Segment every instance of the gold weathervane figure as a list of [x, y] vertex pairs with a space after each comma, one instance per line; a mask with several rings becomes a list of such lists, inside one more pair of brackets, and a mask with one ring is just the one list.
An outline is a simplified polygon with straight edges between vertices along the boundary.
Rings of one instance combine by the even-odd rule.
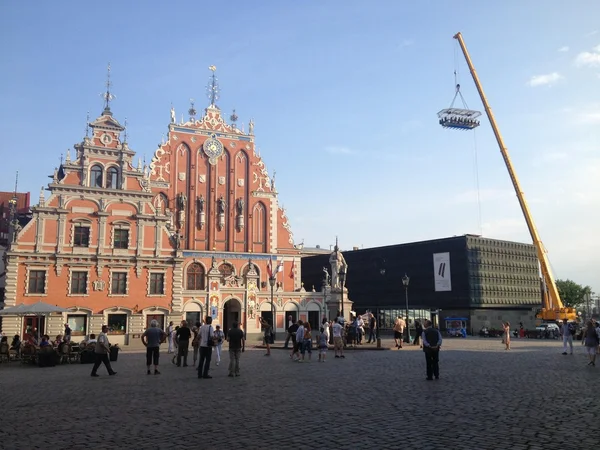
[[209, 65], [209, 70], [213, 71], [214, 72], [216, 71], [216, 67], [215, 65], [211, 65], [210, 67]]

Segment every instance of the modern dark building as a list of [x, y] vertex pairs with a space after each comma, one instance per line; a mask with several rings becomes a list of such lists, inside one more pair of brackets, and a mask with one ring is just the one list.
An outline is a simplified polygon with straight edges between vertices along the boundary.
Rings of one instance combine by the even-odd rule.
[[[464, 317], [468, 319], [468, 330], [477, 332], [483, 326], [499, 328], [502, 321], [509, 321], [514, 329], [521, 321], [527, 329], [535, 324], [535, 311], [541, 307], [542, 297], [537, 255], [533, 245], [485, 238], [474, 234], [441, 239], [343, 252], [348, 265], [346, 286], [355, 311], [361, 314], [367, 310], [377, 311], [382, 328], [391, 327], [398, 314], [405, 316], [406, 298], [408, 293], [409, 315], [410, 319], [429, 318], [430, 312], [439, 313], [439, 324], [443, 330], [445, 317]], [[328, 255], [302, 257], [302, 273], [305, 286], [322, 290], [323, 280], [323, 267], [329, 267]], [[410, 278], [406, 291], [402, 279], [405, 274]]]

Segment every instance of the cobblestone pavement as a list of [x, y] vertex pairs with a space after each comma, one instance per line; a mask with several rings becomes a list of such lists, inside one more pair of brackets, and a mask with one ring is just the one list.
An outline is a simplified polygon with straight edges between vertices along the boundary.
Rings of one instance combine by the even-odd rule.
[[2, 417], [0, 448], [85, 449], [123, 448], [130, 449], [193, 447], [264, 449], [471, 449], [564, 449], [565, 442], [576, 448], [595, 448], [600, 414], [600, 367], [588, 367], [580, 345], [575, 356], [562, 356], [559, 343], [530, 340], [514, 341], [512, 351], [504, 351], [499, 339], [446, 340], [441, 356], [441, 380], [425, 381], [424, 354], [417, 348], [389, 351], [347, 351], [346, 359], [334, 359], [331, 350], [326, 363], [318, 363], [315, 351], [311, 363], [293, 363], [285, 350], [273, 350], [272, 357], [265, 357], [262, 349], [250, 349], [242, 355], [240, 378], [227, 378], [227, 351], [220, 366], [211, 366], [212, 379], [198, 379], [193, 368], [176, 368], [162, 352], [162, 375], [146, 375], [144, 354], [122, 352], [113, 366], [119, 373], [110, 378], [102, 366], [99, 378], [90, 378], [91, 365], [72, 364], [48, 368], [27, 367], [16, 363], [0, 364], [0, 393]]

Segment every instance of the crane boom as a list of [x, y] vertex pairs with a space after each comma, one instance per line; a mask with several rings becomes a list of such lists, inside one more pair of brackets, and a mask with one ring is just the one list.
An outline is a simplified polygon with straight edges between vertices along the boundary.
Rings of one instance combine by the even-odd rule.
[[570, 308], [565, 309], [560, 297], [557, 286], [550, 270], [550, 266], [546, 251], [540, 238], [521, 187], [513, 167], [512, 163], [496, 122], [492, 111], [490, 107], [467, 49], [461, 33], [459, 32], [454, 37], [458, 41], [483, 104], [486, 113], [489, 120], [513, 185], [522, 211], [526, 221], [530, 234], [537, 253], [543, 279], [545, 284], [544, 301], [544, 306], [541, 318], [557, 320], [562, 318], [575, 319], [575, 311]]

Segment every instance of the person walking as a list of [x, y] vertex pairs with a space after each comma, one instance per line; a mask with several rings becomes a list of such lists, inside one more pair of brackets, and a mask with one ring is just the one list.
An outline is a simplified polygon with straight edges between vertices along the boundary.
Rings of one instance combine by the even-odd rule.
[[270, 356], [271, 354], [271, 346], [270, 348], [272, 337], [272, 328], [270, 322], [265, 319], [261, 316], [260, 321], [260, 322], [263, 328], [263, 334], [264, 340], [266, 347], [267, 353], [263, 356]]
[[104, 364], [110, 376], [117, 374], [112, 368], [109, 360], [110, 344], [107, 336], [108, 328], [106, 325], [103, 325], [101, 330], [102, 330], [97, 339], [95, 346], [95, 362], [91, 374], [92, 377], [98, 377], [97, 370], [102, 363]]
[[212, 316], [206, 316], [205, 323], [201, 326], [199, 331], [200, 337], [199, 343], [200, 351], [200, 361], [198, 367], [198, 378], [210, 379], [212, 376], [208, 375], [212, 356], [212, 349], [214, 345], [214, 340], [212, 324]]
[[286, 339], [284, 343], [284, 349], [287, 349], [290, 339], [292, 340], [292, 344], [293, 342], [294, 337], [293, 336], [293, 332], [290, 332], [290, 328], [294, 325], [294, 323], [292, 319], [292, 315], [288, 315], [287, 329], [287, 335]]
[[298, 320], [298, 327], [295, 333], [295, 340], [294, 347], [292, 355], [294, 361], [300, 361], [300, 352], [302, 348], [304, 337], [305, 330], [304, 323], [300, 320]]
[[439, 354], [442, 344], [442, 335], [437, 329], [432, 326], [432, 322], [429, 320], [425, 320], [425, 330], [422, 332], [423, 348], [426, 360], [426, 380], [439, 379]]
[[296, 335], [297, 329], [298, 331], [300, 320], [299, 323], [293, 323], [288, 327], [287, 331], [289, 336], [291, 336], [292, 344], [292, 351], [290, 354], [290, 359], [293, 359], [294, 355], [298, 349], [297, 346]]
[[369, 313], [369, 337], [367, 343], [376, 342], [376, 332], [377, 322], [375, 317], [373, 313]]
[[189, 346], [189, 342], [191, 337], [191, 331], [188, 326], [187, 321], [183, 320], [181, 326], [177, 329], [176, 336], [176, 341], [178, 342], [177, 367], [181, 367], [181, 360], [183, 356], [183, 366], [188, 367], [187, 360]]
[[403, 338], [404, 329], [406, 325], [406, 323], [402, 317], [397, 315], [397, 319], [395, 321], [393, 329], [394, 331], [394, 338], [396, 346], [396, 348], [402, 348]]
[[345, 358], [343, 351], [344, 346], [343, 345], [343, 336], [342, 338], [343, 330], [343, 326], [337, 321], [333, 324], [332, 329], [334, 344], [334, 352], [335, 358]]
[[596, 356], [600, 342], [600, 333], [599, 329], [595, 327], [593, 322], [589, 320], [586, 325], [586, 328], [582, 340], [582, 345], [585, 345], [589, 360], [588, 366], [595, 366], [595, 362]]
[[328, 347], [329, 333], [325, 331], [328, 327], [328, 323], [324, 323], [320, 329], [320, 333], [318, 343], [318, 362], [325, 362], [326, 354]]
[[168, 354], [173, 353], [174, 349], [174, 331], [173, 322], [171, 321], [166, 331], [166, 333], [168, 337]]
[[200, 322], [196, 322], [195, 326], [192, 328], [192, 332], [193, 338], [192, 337], [193, 358], [193, 362], [195, 368], [198, 357], [199, 349], [199, 330], [201, 325]]
[[146, 348], [146, 355], [147, 375], [151, 374], [150, 366], [154, 363], [154, 374], [156, 375], [160, 374], [158, 369], [159, 363], [159, 352], [160, 344], [166, 340], [167, 336], [165, 332], [158, 327], [158, 320], [152, 320], [150, 324], [150, 328], [146, 329], [142, 335], [141, 338], [143, 344]]
[[421, 340], [421, 336], [424, 330], [419, 320], [415, 320], [415, 338], [413, 342], [413, 345], [419, 345], [421, 349], [422, 347]]
[[227, 339], [229, 343], [229, 359], [228, 377], [236, 377], [240, 376], [240, 356], [245, 350], [245, 338], [243, 330], [240, 329], [237, 322], [233, 322], [232, 327], [227, 334]]
[[508, 322], [502, 322], [502, 327], [504, 331], [503, 336], [503, 342], [505, 345], [505, 350], [510, 350], [510, 338], [511, 340], [510, 331], [510, 323]]
[[561, 326], [560, 331], [562, 337], [563, 345], [563, 351], [562, 355], [567, 355], [567, 344], [570, 348], [570, 355], [573, 355], [573, 342], [574, 326], [568, 323], [568, 321], [565, 317]]
[[308, 360], [311, 361], [312, 351], [312, 336], [310, 323], [306, 321], [305, 325], [304, 336], [302, 345], [301, 356], [301, 361], [304, 362], [305, 360], [305, 353], [308, 352]]
[[223, 343], [225, 336], [224, 337], [224, 332], [221, 330], [220, 325], [216, 325], [216, 328], [214, 332], [215, 345], [216, 355], [217, 356], [216, 365], [219, 366], [221, 359], [221, 352]]
[[70, 343], [71, 339], [71, 335], [72, 331], [68, 323], [65, 323], [64, 326], [64, 341], [68, 343]]

